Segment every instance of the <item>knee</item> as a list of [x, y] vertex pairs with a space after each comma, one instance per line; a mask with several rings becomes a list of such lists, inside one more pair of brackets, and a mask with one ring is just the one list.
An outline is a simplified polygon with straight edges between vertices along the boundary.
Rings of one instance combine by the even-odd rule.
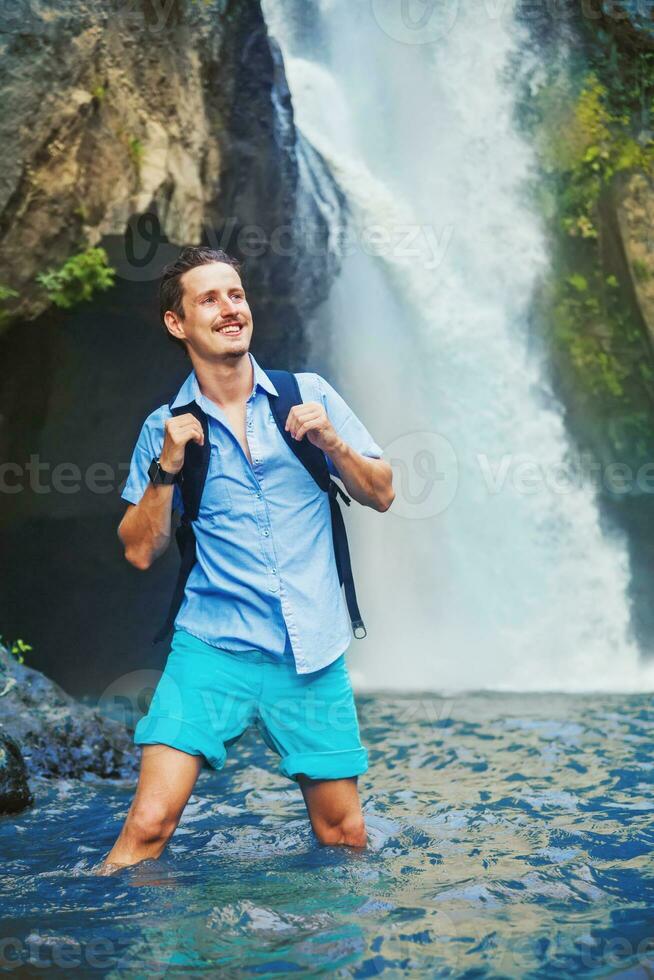
[[365, 847], [367, 840], [367, 834], [364, 820], [361, 814], [345, 815], [337, 824], [322, 824], [314, 828], [317, 837], [321, 844], [330, 845], [344, 845], [356, 847]]
[[140, 802], [136, 801], [129, 815], [128, 822], [130, 831], [138, 840], [142, 844], [155, 844], [160, 843], [165, 844], [175, 830], [178, 820], [176, 815], [171, 813], [164, 805], [154, 802]]

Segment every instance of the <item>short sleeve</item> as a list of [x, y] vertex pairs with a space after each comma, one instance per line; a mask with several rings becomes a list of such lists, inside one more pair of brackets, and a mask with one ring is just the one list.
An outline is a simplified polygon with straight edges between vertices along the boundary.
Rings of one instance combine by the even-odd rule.
[[[132, 504], [138, 504], [149, 483], [148, 469], [153, 458], [160, 456], [163, 446], [165, 421], [172, 415], [166, 404], [150, 414], [143, 424], [132, 454], [128, 476], [121, 494], [121, 498]], [[173, 494], [173, 509], [183, 513], [183, 506], [181, 492], [179, 486], [175, 484]]]
[[[352, 410], [340, 394], [323, 378], [319, 374], [298, 375], [298, 382], [303, 377], [312, 381], [315, 394], [314, 400], [321, 401], [329, 418], [340, 437], [358, 453], [373, 458], [382, 458], [383, 451], [363, 423]], [[331, 475], [340, 478], [340, 475], [329, 456], [326, 456], [328, 468]]]

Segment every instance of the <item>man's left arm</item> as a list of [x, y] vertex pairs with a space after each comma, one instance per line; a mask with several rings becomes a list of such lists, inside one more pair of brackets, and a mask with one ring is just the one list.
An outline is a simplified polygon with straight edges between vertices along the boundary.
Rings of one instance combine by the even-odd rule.
[[286, 429], [296, 439], [307, 438], [326, 454], [330, 471], [341, 479], [349, 495], [363, 505], [382, 512], [389, 508], [395, 497], [392, 485], [393, 471], [388, 461], [360, 453], [352, 442], [364, 448], [373, 446], [371, 452], [381, 452], [363, 425], [338, 393], [320, 375], [314, 375], [318, 386], [317, 391], [320, 401], [306, 401], [292, 408], [286, 420]]

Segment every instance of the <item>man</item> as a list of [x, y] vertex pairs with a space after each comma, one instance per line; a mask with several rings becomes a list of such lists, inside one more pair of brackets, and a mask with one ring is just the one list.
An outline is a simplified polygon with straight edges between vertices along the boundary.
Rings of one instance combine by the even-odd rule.
[[[210, 464], [195, 527], [196, 556], [175, 621], [171, 650], [149, 710], [136, 728], [135, 743], [144, 745], [137, 791], [120, 835], [102, 867], [103, 873], [160, 855], [177, 826], [205, 759], [216, 770], [225, 765], [226, 749], [254, 722], [268, 745], [281, 757], [280, 771], [300, 785], [314, 833], [321, 843], [365, 847], [366, 835], [356, 778], [368, 769], [344, 654], [352, 636], [334, 558], [329, 500], [288, 447], [273, 418], [266, 392], [278, 392], [249, 351], [254, 326], [236, 261], [222, 251], [192, 246], [164, 271], [160, 287], [161, 317], [171, 339], [185, 350], [194, 368], [170, 406], [163, 405], [146, 418], [134, 451], [123, 497], [130, 504], [118, 530], [128, 562], [145, 571], [171, 542], [172, 509], [184, 509], [178, 484], [154, 479], [152, 465], [171, 480], [183, 467], [187, 443], [204, 443], [203, 427], [193, 413], [173, 415], [172, 409], [195, 401], [209, 418]], [[289, 411], [285, 426], [295, 440], [307, 439], [325, 453], [330, 474], [340, 478], [351, 498], [378, 511], [386, 511], [394, 499], [391, 468], [367, 430], [336, 391], [319, 374], [297, 374], [303, 402]]]

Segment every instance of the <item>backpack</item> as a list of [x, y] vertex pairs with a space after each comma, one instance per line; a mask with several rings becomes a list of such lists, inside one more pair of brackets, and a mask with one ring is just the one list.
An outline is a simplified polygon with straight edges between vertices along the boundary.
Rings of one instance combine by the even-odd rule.
[[[284, 428], [290, 408], [303, 403], [297, 379], [293, 373], [278, 369], [265, 372], [279, 392], [277, 396], [267, 393], [273, 418], [286, 443], [322, 490], [329, 494], [334, 552], [340, 583], [344, 588], [353, 634], [357, 638], [364, 638], [367, 633], [359, 611], [353, 579], [345, 525], [338, 501], [339, 494], [349, 507], [350, 499], [331, 478], [324, 453], [305, 438], [297, 442]], [[196, 559], [196, 540], [192, 524], [197, 518], [209, 464], [210, 452], [207, 416], [195, 401], [172, 409], [173, 397], [169, 403], [173, 416], [190, 413], [200, 421], [204, 434], [204, 445], [200, 446], [194, 441], [187, 442], [180, 486], [185, 511], [175, 533], [181, 559], [179, 571], [166, 620], [153, 639], [154, 644], [164, 639], [172, 629], [184, 596], [186, 583]]]

